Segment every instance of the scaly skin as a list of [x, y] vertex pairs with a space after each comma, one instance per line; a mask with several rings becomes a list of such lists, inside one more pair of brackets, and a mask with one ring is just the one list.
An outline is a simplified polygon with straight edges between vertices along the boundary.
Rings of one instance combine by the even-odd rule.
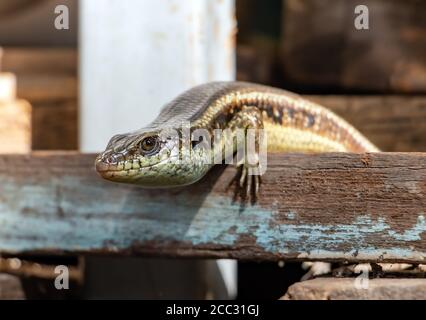
[[[375, 152], [379, 150], [351, 125], [327, 109], [287, 91], [250, 83], [238, 82], [214, 82], [198, 86], [184, 93], [165, 106], [156, 120], [147, 127], [134, 132], [114, 136], [110, 141], [105, 151], [96, 158], [96, 169], [103, 178], [114, 181], [137, 184], [148, 187], [165, 187], [191, 184], [202, 178], [212, 166], [212, 157], [223, 158], [223, 154], [214, 147], [212, 152], [199, 145], [193, 145], [185, 136], [195, 133], [197, 129], [205, 129], [213, 138], [215, 129], [230, 130], [234, 135], [237, 129], [266, 129], [268, 152]], [[254, 175], [254, 185], [247, 176], [251, 167], [244, 163], [240, 186], [245, 184], [248, 193], [253, 186], [256, 195], [259, 187], [259, 177]], [[232, 136], [212, 141], [213, 147], [232, 145], [234, 153], [237, 149]], [[142, 142], [155, 147], [148, 152], [142, 147]], [[188, 124], [182, 130], [182, 123]]]

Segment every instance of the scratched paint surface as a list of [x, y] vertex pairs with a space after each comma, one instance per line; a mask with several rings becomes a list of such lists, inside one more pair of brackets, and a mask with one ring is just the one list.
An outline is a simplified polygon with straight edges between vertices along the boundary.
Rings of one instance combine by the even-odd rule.
[[[388, 260], [423, 261], [426, 253], [423, 249], [423, 235], [426, 230], [425, 214], [420, 205], [413, 224], [403, 230], [396, 230], [392, 215], [378, 215], [373, 211], [357, 213], [353, 219], [341, 219], [338, 224], [302, 220], [304, 209], [295, 207], [277, 210], [273, 203], [269, 208], [262, 205], [249, 205], [243, 208], [228, 195], [220, 192], [202, 192], [209, 189], [208, 181], [201, 185], [184, 189], [160, 190], [146, 190], [133, 186], [115, 184], [101, 180], [92, 172], [91, 161], [85, 160], [83, 164], [65, 166], [64, 173], [60, 167], [44, 171], [26, 171], [23, 178], [1, 169], [5, 164], [0, 162], [0, 251], [5, 252], [44, 251], [58, 252], [62, 251], [81, 252], [101, 251], [106, 252], [121, 252], [129, 249], [137, 253], [203, 256], [232, 257], [249, 259], [263, 256], [267, 259], [283, 259]], [[406, 184], [408, 194], [413, 190], [413, 184]], [[215, 185], [222, 184], [219, 178]]]

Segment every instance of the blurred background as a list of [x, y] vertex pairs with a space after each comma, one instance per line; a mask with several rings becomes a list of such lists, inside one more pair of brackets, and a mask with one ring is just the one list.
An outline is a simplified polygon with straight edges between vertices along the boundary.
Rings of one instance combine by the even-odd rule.
[[[243, 0], [202, 1], [62, 0], [1, 0], [0, 8], [0, 153], [24, 153], [33, 150], [78, 150], [82, 152], [102, 151], [111, 135], [140, 128], [156, 117], [163, 104], [184, 90], [199, 83], [216, 80], [240, 80], [261, 83], [295, 91], [329, 108], [350, 122], [384, 151], [426, 151], [426, 21], [424, 17], [426, 2], [418, 0], [370, 0], [361, 2], [354, 0], [271, 0], [267, 1]], [[3, 297], [28, 298], [179, 298], [280, 298], [289, 285], [299, 280], [304, 273], [299, 264], [255, 263], [216, 262], [210, 261], [94, 258], [64, 257], [25, 257], [25, 268], [10, 268], [16, 258], [4, 257], [0, 264], [0, 279]], [[64, 263], [74, 268], [73, 289], [59, 292], [52, 287], [50, 278], [32, 270], [35, 264], [39, 268]], [[354, 8], [361, 4], [366, 5], [369, 13], [369, 29], [359, 30], [354, 27]], [[138, 279], [126, 277], [130, 269], [139, 274]]]

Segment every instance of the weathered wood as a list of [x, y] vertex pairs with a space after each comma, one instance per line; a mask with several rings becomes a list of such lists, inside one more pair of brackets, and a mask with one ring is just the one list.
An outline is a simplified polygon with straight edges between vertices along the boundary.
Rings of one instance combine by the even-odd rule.
[[426, 96], [399, 96], [385, 95], [365, 96], [336, 95], [306, 96], [305, 97], [323, 105], [335, 112], [347, 120], [364, 134], [383, 151], [426, 151]]
[[290, 287], [285, 295], [280, 299], [287, 300], [426, 300], [426, 279], [385, 279], [387, 278], [363, 280], [368, 282], [368, 289], [364, 289], [360, 286], [356, 287], [355, 278], [317, 278], [317, 279], [296, 283]]
[[183, 188], [148, 190], [135, 186], [112, 183], [99, 178], [93, 168], [94, 155], [36, 153], [28, 156], [0, 156], [0, 163], [0, 253], [48, 252], [139, 254], [162, 256], [229, 258], [262, 260], [323, 260], [424, 262], [426, 256], [425, 223], [426, 155], [421, 153], [357, 154], [336, 153], [317, 155], [287, 154], [270, 156], [258, 204], [244, 206], [232, 200], [233, 191], [226, 188], [236, 172], [235, 167], [217, 167], [199, 183]]

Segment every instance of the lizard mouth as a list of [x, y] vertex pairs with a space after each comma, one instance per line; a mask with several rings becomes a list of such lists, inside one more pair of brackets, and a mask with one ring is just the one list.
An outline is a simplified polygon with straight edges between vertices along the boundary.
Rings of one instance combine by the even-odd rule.
[[168, 157], [157, 162], [146, 165], [141, 165], [140, 163], [138, 167], [125, 168], [125, 163], [110, 163], [103, 160], [102, 157], [98, 157], [95, 161], [95, 168], [98, 174], [102, 177], [108, 180], [126, 180], [126, 178], [131, 178], [137, 175], [143, 174], [144, 171], [156, 166], [178, 159], [177, 155], [176, 156]]
[[139, 174], [143, 171], [144, 167], [136, 168], [132, 168], [124, 169], [124, 164], [118, 163], [114, 163], [112, 164], [103, 162], [102, 160], [97, 159], [95, 163], [95, 168], [97, 172], [102, 178], [113, 181], [126, 181], [131, 178], [137, 174]]
[[97, 172], [101, 177], [105, 179], [112, 180], [117, 177], [126, 174], [127, 176], [127, 171], [125, 170], [119, 170], [118, 168], [118, 164], [113, 164], [107, 163], [98, 158], [95, 162], [95, 168]]

